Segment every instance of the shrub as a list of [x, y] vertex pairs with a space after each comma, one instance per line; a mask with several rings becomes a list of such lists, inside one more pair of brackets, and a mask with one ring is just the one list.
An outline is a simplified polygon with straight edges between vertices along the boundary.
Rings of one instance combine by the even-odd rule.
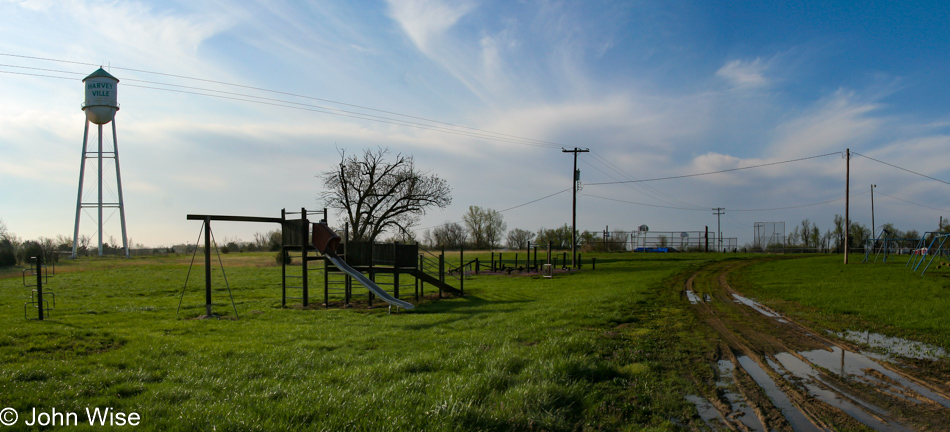
[[7, 239], [3, 239], [0, 243], [0, 267], [11, 266], [16, 264], [16, 258], [15, 249], [12, 243]]
[[275, 255], [275, 259], [278, 264], [291, 264], [292, 262], [292, 258], [287, 250], [283, 251], [283, 254], [279, 249]]

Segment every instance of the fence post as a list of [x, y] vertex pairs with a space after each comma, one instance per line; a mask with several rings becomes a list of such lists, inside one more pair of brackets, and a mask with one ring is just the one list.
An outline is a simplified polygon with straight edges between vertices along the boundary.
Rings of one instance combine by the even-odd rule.
[[43, 255], [37, 255], [35, 259], [37, 282], [37, 292], [38, 320], [44, 320], [43, 288], [43, 267], [42, 269], [43, 262]]
[[460, 277], [461, 275], [460, 282], [460, 296], [464, 296], [464, 289], [465, 271], [464, 266], [465, 268], [464, 255], [464, 245], [460, 245]]

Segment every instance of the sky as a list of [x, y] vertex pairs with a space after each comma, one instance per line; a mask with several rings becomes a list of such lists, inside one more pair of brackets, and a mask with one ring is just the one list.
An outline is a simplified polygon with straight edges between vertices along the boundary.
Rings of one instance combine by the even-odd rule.
[[[0, 0], [0, 219], [11, 232], [25, 239], [73, 235], [84, 125], [82, 79], [101, 66], [117, 77], [120, 109], [115, 118], [128, 232], [132, 243], [153, 247], [196, 242], [201, 223], [186, 220], [187, 213], [277, 217], [282, 208], [322, 210], [320, 174], [338, 165], [341, 154], [379, 148], [414, 157], [416, 167], [445, 179], [452, 189], [452, 205], [426, 212], [415, 232], [447, 222], [459, 222], [470, 205], [502, 211], [507, 227], [534, 230], [570, 224], [572, 155], [561, 149], [590, 149], [577, 157], [582, 183], [577, 199], [579, 230], [697, 231], [718, 226], [713, 209], [722, 207], [721, 232], [743, 244], [752, 242], [755, 222], [785, 222], [787, 233], [806, 217], [826, 232], [837, 214], [845, 214], [845, 151], [850, 148], [851, 219], [870, 226], [872, 183], [876, 224], [893, 223], [901, 230], [934, 230], [940, 217], [950, 217], [950, 86], [945, 84], [950, 72], [950, 2], [838, 1], [454, 1], [420, 0], [287, 2], [283, 1], [166, 1]], [[216, 238], [249, 240], [275, 225], [219, 222], [214, 228]], [[121, 239], [116, 210], [105, 210], [104, 238]], [[80, 234], [96, 237], [96, 220], [88, 209], [81, 219]], [[95, 201], [95, 171], [87, 171], [84, 202]], [[113, 165], [103, 168], [107, 198], [115, 195]], [[330, 224], [341, 227], [344, 218], [331, 210]], [[679, 178], [632, 183], [598, 184], [669, 177]], [[106, 126], [106, 149], [111, 145], [111, 124]], [[711, 175], [690, 175], [766, 165]]]

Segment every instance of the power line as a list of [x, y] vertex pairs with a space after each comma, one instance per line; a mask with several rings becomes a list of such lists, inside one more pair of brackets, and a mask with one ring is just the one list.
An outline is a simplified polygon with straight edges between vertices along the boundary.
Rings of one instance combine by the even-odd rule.
[[724, 173], [763, 167], [790, 163], [836, 155], [839, 155], [843, 152], [835, 152], [825, 154], [788, 160], [735, 168], [709, 172], [664, 177], [648, 179], [635, 180], [611, 182], [588, 183], [587, 186], [600, 185], [605, 185], [631, 183], [637, 183], [676, 179], [701, 176]]
[[[708, 211], [708, 208], [700, 208], [678, 207], [650, 204], [611, 198], [584, 193], [583, 196], [591, 197], [611, 201], [629, 204], [644, 206], [677, 210], [696, 211]], [[730, 212], [754, 212], [773, 211], [794, 209], [822, 205], [831, 203], [845, 199], [843, 198], [834, 199], [820, 202], [799, 205], [770, 208], [748, 209], [730, 209]], [[852, 198], [868, 194], [869, 192], [866, 191], [861, 193], [851, 195]]]
[[933, 180], [949, 185], [950, 185], [950, 182], [949, 182], [933, 177], [908, 169], [889, 163], [855, 152], [851, 152], [851, 154], [863, 157], [879, 163], [893, 167], [913, 174]]
[[707, 208], [695, 208], [677, 207], [661, 205], [643, 203], [612, 198], [605, 197], [586, 193], [583, 193], [583, 196], [601, 199], [604, 200], [617, 202], [636, 205], [651, 207], [671, 209], [677, 210], [698, 211], [707, 211]]
[[[539, 147], [556, 148], [558, 146], [549, 146], [513, 139], [482, 135], [462, 130], [454, 130], [437, 126], [389, 118], [367, 114], [296, 102], [217, 90], [132, 79], [122, 78], [126, 81], [141, 82], [220, 93], [222, 95], [205, 93], [169, 88], [155, 87], [132, 84], [123, 84], [127, 87], [141, 88], [210, 97], [301, 110], [395, 125], [415, 128], [480, 139]], [[1, 73], [71, 80], [75, 78], [30, 73], [6, 71], [0, 70]], [[30, 69], [52, 71], [47, 69], [29, 68]], [[64, 73], [74, 73], [66, 71], [53, 71]]]
[[[512, 210], [532, 204], [555, 196], [573, 190], [569, 188], [526, 202], [512, 207], [510, 207], [499, 211], [499, 213], [503, 213]], [[422, 227], [413, 229], [410, 231], [417, 231], [426, 229], [435, 228], [447, 224], [456, 223], [460, 223], [463, 221], [456, 221], [452, 222], [447, 222], [437, 225], [426, 227]]]
[[889, 195], [883, 193], [878, 190], [878, 194], [897, 200], [903, 202], [914, 205], [930, 209], [942, 212], [950, 212], [950, 210], [942, 209], [937, 208], [918, 203], [906, 200]]
[[[116, 66], [110, 66], [110, 69], [116, 69], [204, 82], [290, 96], [330, 103], [345, 106], [439, 124], [446, 126], [468, 130], [479, 135], [468, 135], [479, 138], [551, 148], [560, 148], [563, 144], [480, 129], [476, 128], [398, 112], [385, 110], [294, 93], [215, 80]], [[96, 64], [82, 62], [0, 53], [0, 56], [4, 56], [81, 65], [96, 66]], [[267, 100], [275, 100], [258, 96], [248, 95], [194, 87], [178, 86], [180, 87], [230, 94]], [[74, 72], [10, 65], [2, 65], [4, 66], [63, 73], [78, 74]], [[162, 85], [176, 85], [128, 78], [122, 80], [136, 81]], [[444, 131], [449, 130], [438, 126], [427, 125], [429, 130]], [[338, 108], [319, 107], [320, 108], [352, 113]], [[56, 78], [64, 78], [57, 77], [23, 73], [19, 75], [29, 75]], [[360, 113], [354, 113], [368, 117], [379, 117], [371, 114]], [[404, 120], [388, 119], [394, 121], [415, 124]], [[277, 100], [284, 103], [299, 104], [299, 103], [289, 101]], [[464, 131], [456, 131], [455, 134], [464, 134]], [[371, 118], [362, 119], [376, 121]]]
[[507, 211], [515, 209], [532, 204], [551, 197], [567, 192], [572, 189], [568, 188], [540, 198], [512, 207], [499, 211], [499, 213], [503, 213]]

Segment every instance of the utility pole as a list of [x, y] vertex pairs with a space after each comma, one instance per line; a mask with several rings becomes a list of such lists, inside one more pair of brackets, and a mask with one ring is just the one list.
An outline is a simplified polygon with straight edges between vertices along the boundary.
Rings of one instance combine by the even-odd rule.
[[846, 194], [845, 201], [846, 205], [845, 212], [845, 225], [844, 264], [848, 264], [850, 227], [849, 210], [849, 192], [850, 170], [850, 149], [846, 149]]
[[725, 214], [724, 209], [720, 207], [718, 208], [712, 208], [715, 212], [714, 215], [717, 215], [717, 239], [719, 246], [717, 252], [722, 251], [722, 236], [720, 218], [721, 220], [721, 215]]
[[871, 199], [872, 221], [872, 238], [875, 239], [875, 247], [876, 245], [876, 229], [874, 211], [873, 189], [877, 186], [873, 184], [871, 186]]
[[589, 149], [579, 149], [575, 147], [573, 150], [562, 149], [562, 152], [567, 153], [573, 153], [573, 188], [572, 211], [572, 240], [571, 244], [572, 254], [572, 267], [577, 269], [577, 265], [576, 258], [577, 260], [576, 248], [577, 242], [576, 231], [576, 203], [577, 185], [580, 178], [579, 172], [577, 169], [577, 159], [578, 153], [584, 153], [589, 152]]

